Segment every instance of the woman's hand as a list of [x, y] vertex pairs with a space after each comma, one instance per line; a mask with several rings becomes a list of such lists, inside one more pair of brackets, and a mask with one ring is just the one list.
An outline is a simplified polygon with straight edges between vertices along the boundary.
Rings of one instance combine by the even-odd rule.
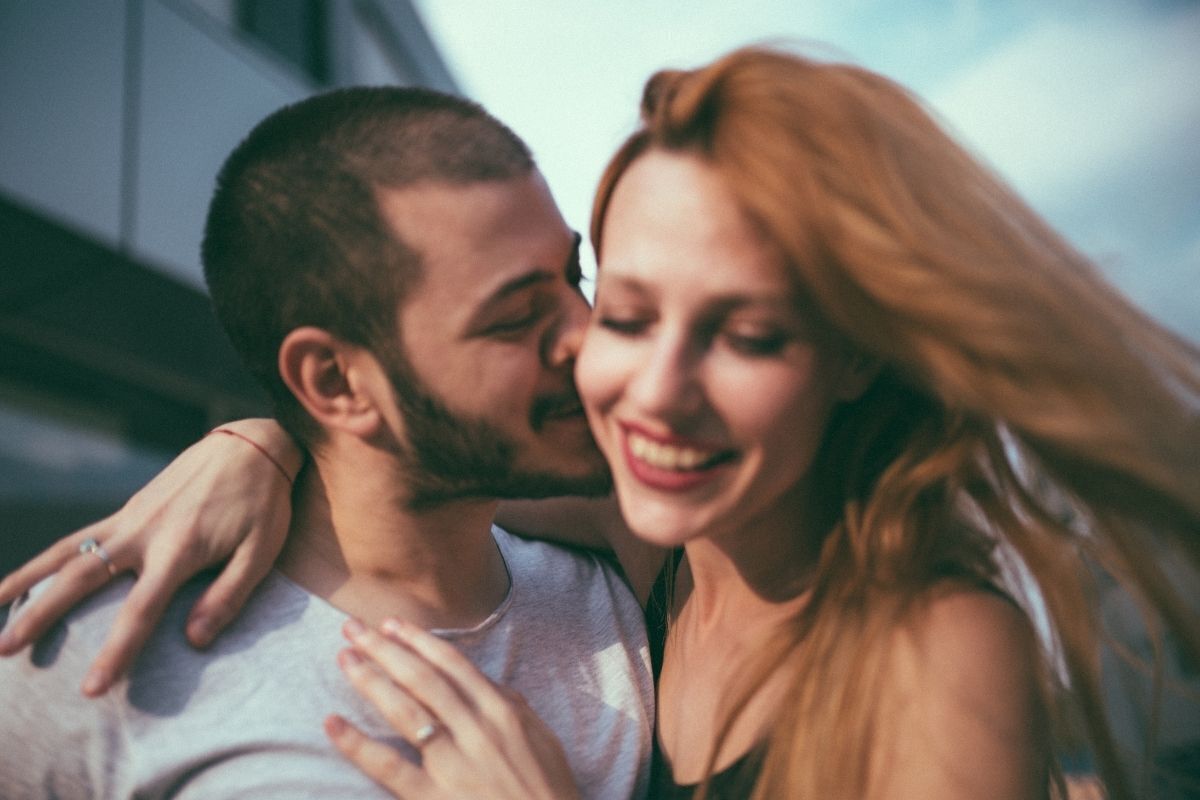
[[393, 728], [422, 755], [417, 764], [392, 747], [369, 738], [342, 717], [330, 716], [325, 730], [339, 751], [397, 798], [520, 798], [577, 798], [579, 794], [559, 741], [519, 694], [494, 684], [452, 645], [409, 624], [389, 619], [378, 633], [352, 620], [345, 627], [354, 649], [340, 653], [339, 662], [357, 692], [375, 705]]
[[[194, 605], [187, 624], [187, 636], [196, 646], [205, 646], [232, 620], [280, 553], [290, 519], [291, 484], [302, 462], [302, 454], [278, 424], [270, 420], [246, 420], [221, 426], [235, 435], [211, 435], [192, 445], [113, 515], [64, 538], [0, 583], [0, 605], [9, 603], [45, 577], [58, 572], [51, 586], [14, 621], [0, 639], [0, 655], [11, 655], [41, 636], [56, 620], [119, 573], [132, 572], [138, 577], [84, 683], [83, 693], [93, 696], [103, 693], [126, 670], [154, 628], [177, 589], [194, 574], [229, 559], [223, 571]], [[80, 546], [89, 539], [98, 542], [102, 556], [81, 552]]]

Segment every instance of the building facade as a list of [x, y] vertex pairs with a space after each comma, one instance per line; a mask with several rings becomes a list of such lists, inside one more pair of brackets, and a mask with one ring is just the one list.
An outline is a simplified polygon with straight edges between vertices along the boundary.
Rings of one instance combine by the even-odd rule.
[[457, 92], [456, 84], [409, 0], [6, 0], [0, 4], [0, 573], [6, 572], [53, 539], [114, 510], [178, 451], [211, 427], [234, 416], [266, 413], [266, 400], [239, 364], [209, 309], [199, 262], [199, 242], [214, 178], [225, 156], [256, 122], [275, 109], [327, 87], [355, 84], [406, 84]]

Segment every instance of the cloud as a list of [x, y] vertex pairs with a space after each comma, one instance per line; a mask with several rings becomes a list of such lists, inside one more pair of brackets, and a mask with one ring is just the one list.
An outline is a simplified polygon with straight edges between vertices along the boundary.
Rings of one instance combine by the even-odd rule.
[[1036, 23], [954, 75], [930, 97], [931, 103], [963, 137], [1025, 193], [1051, 206], [1091, 183], [1112, 180], [1131, 161], [1148, 157], [1182, 161], [1195, 176], [1195, 148], [1162, 149], [1164, 142], [1176, 143], [1180, 131], [1195, 130], [1200, 122], [1200, 93], [1192, 88], [1200, 63], [1195, 42], [1200, 41], [1200, 7], [1153, 16], [1119, 14], [1070, 22], [1057, 19]]
[[1200, 6], [1134, 12], [1122, 6], [1105, 14], [1068, 22], [1057, 18], [1034, 21], [952, 75], [929, 98], [962, 140], [990, 163], [1108, 274], [1136, 303], [1184, 335], [1200, 342], [1200, 264], [1195, 237], [1200, 225], [1200, 148], [1195, 147], [1195, 131], [1200, 129], [1200, 93], [1193, 88], [1200, 69]]

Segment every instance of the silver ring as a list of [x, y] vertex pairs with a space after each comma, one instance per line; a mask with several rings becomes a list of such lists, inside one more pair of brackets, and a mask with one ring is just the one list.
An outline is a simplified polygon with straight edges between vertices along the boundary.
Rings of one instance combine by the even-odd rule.
[[416, 731], [412, 739], [412, 743], [415, 749], [420, 750], [442, 730], [441, 726], [435, 721], [431, 721]]
[[88, 538], [79, 544], [78, 552], [82, 555], [94, 555], [100, 559], [104, 564], [110, 576], [114, 576], [118, 573], [109, 555], [102, 545], [94, 538]]

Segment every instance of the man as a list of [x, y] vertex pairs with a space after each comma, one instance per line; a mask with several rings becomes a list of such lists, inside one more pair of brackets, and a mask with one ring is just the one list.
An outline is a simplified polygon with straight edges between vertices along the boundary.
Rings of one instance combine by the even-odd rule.
[[[487, 676], [520, 692], [562, 742], [580, 789], [588, 797], [627, 797], [645, 790], [653, 699], [639, 605], [617, 575], [594, 558], [515, 538], [490, 524], [499, 498], [604, 492], [609, 482], [573, 389], [572, 366], [588, 308], [579, 290], [578, 237], [566, 227], [523, 142], [474, 104], [420, 89], [358, 88], [322, 95], [280, 110], [258, 125], [222, 167], [209, 213], [201, 259], [217, 313], [244, 359], [272, 395], [278, 418], [312, 456], [299, 478], [287, 548], [239, 621], [205, 653], [190, 649], [173, 623], [160, 626], [126, 680], [100, 701], [85, 701], [76, 691], [130, 584], [124, 579], [96, 596], [22, 658], [1, 661], [0, 796], [171, 796], [342, 797], [378, 791], [324, 739], [320, 722], [334, 711], [376, 737], [393, 739], [413, 757], [436, 728], [394, 732], [346, 686], [334, 659], [347, 615], [371, 625], [399, 616], [450, 638]], [[170, 614], [182, 618], [200, 586], [174, 600]], [[109, 557], [95, 548], [79, 558]]]

